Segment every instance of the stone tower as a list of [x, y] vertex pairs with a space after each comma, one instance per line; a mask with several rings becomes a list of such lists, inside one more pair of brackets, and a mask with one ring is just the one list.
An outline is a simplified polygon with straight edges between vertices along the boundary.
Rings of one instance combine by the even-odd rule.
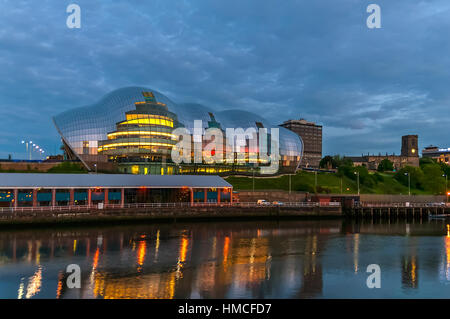
[[418, 151], [418, 135], [405, 135], [407, 136], [402, 136], [402, 143], [401, 154], [402, 156], [413, 157], [417, 157], [419, 156]]

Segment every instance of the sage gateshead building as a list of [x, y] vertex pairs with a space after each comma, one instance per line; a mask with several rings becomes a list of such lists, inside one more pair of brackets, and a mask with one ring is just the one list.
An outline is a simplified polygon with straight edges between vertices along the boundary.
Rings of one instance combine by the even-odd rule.
[[[88, 171], [111, 170], [122, 173], [164, 175], [184, 174], [259, 175], [269, 174], [265, 167], [270, 166], [270, 159], [276, 147], [277, 170], [271, 174], [294, 173], [299, 166], [302, 157], [303, 143], [300, 137], [289, 130], [274, 124], [259, 115], [250, 112], [234, 109], [217, 111], [203, 105], [191, 103], [176, 103], [157, 91], [141, 87], [126, 87], [111, 92], [94, 104], [69, 110], [52, 117], [54, 124], [61, 137], [66, 160], [80, 160]], [[248, 138], [239, 146], [224, 144], [221, 148], [206, 149], [207, 143], [203, 136], [208, 129], [214, 129], [224, 133], [224, 141], [227, 136], [228, 128], [247, 130], [252, 127], [257, 143], [251, 143]], [[181, 128], [191, 132], [200, 132], [200, 162], [195, 151], [195, 133], [191, 138], [192, 151], [182, 155], [191, 157], [192, 161], [175, 162], [172, 158], [171, 153], [183, 137], [175, 132]], [[216, 152], [221, 152], [228, 160], [211, 162], [205, 154], [217, 156]], [[273, 128], [277, 129], [278, 139], [273, 143]], [[262, 149], [260, 141], [266, 139], [267, 148]], [[261, 131], [269, 133], [262, 136]]]

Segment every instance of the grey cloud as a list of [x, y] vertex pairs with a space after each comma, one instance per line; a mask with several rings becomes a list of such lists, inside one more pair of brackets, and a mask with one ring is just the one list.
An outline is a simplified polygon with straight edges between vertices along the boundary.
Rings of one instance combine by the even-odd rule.
[[73, 107], [90, 104], [111, 90], [124, 86], [139, 85], [154, 87], [175, 101], [199, 103], [219, 109], [234, 108], [253, 111], [280, 123], [289, 118], [305, 117], [325, 125], [324, 153], [398, 152], [400, 135], [417, 132], [423, 145], [434, 143], [445, 147], [447, 131], [443, 123], [448, 122], [450, 58], [448, 54], [450, 43], [446, 38], [450, 26], [448, 1], [377, 0], [382, 9], [382, 30], [368, 30], [365, 25], [367, 5], [372, 1], [358, 0], [334, 1], [267, 0], [151, 1], [103, 1], [79, 0], [83, 17], [81, 30], [70, 30], [65, 27], [66, 6], [73, 1], [14, 1], [2, 0], [0, 16], [0, 113], [5, 119], [0, 133], [8, 138], [0, 139], [0, 156], [24, 152], [17, 142], [24, 136], [39, 140], [52, 152], [60, 143], [49, 116]]

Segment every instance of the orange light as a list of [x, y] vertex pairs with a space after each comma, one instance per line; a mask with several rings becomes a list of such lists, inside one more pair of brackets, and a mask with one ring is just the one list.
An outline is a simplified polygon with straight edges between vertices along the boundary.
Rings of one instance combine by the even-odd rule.
[[186, 238], [182, 238], [180, 246], [179, 257], [180, 262], [184, 262], [186, 259], [187, 250], [189, 242], [190, 241]]
[[229, 249], [230, 241], [230, 239], [227, 235], [224, 240], [223, 257], [223, 263], [226, 263], [227, 261]]
[[98, 265], [99, 257], [99, 248], [97, 247], [93, 260], [93, 269], [96, 269]]
[[139, 244], [137, 256], [137, 262], [139, 266], [142, 266], [144, 263], [145, 256], [146, 254], [146, 250], [147, 246], [146, 245], [146, 241], [142, 240], [144, 241], [140, 241]]

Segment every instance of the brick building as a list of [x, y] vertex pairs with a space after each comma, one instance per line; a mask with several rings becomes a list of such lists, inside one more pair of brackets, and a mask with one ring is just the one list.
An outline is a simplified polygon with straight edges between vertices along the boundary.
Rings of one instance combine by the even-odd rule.
[[313, 122], [306, 121], [304, 118], [299, 120], [289, 120], [280, 125], [281, 126], [290, 130], [300, 136], [302, 140], [304, 145], [303, 156], [300, 163], [300, 167], [311, 167], [318, 168], [320, 161], [322, 157], [322, 126], [318, 125]]
[[368, 154], [357, 157], [346, 157], [351, 159], [355, 166], [366, 166], [370, 170], [376, 170], [383, 159], [387, 159], [391, 161], [394, 165], [394, 169], [398, 170], [405, 166], [410, 166], [419, 167], [418, 140], [418, 135], [407, 135], [402, 137], [402, 142], [401, 155], [394, 155], [396, 154], [388, 155], [386, 152], [386, 155], [372, 155]]

